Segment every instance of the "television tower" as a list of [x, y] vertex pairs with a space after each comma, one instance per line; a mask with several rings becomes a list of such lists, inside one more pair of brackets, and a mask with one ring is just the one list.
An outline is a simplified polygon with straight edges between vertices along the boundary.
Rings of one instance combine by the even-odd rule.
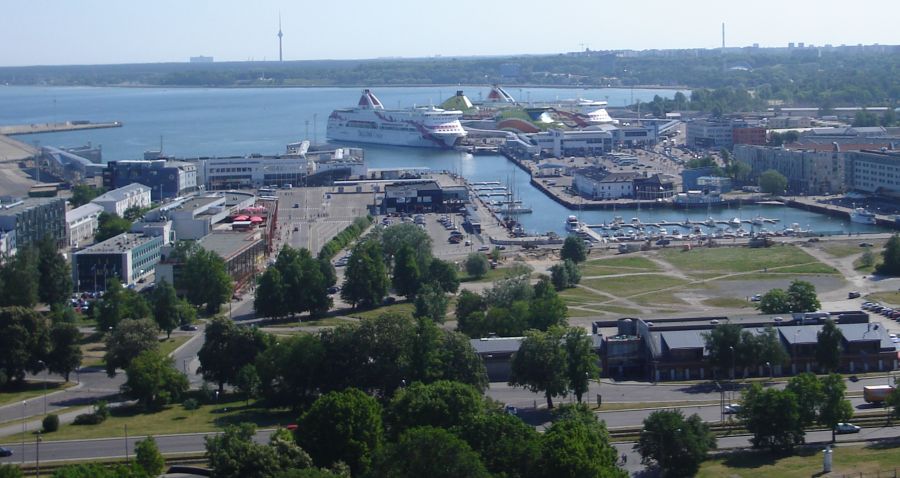
[[279, 29], [277, 34], [278, 38], [279, 46], [279, 62], [283, 62], [282, 45], [282, 40], [283, 34], [281, 26], [281, 16], [279, 12]]

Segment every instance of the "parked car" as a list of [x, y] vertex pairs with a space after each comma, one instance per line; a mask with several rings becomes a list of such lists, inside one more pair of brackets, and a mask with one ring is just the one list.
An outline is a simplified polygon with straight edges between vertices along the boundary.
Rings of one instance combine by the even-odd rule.
[[741, 412], [742, 408], [743, 407], [739, 404], [729, 404], [724, 407], [724, 413], [727, 414], [737, 414]]
[[860, 244], [859, 242], [859, 247], [873, 247], [873, 244], [871, 243], [865, 242], [861, 242]]
[[860, 292], [856, 291], [850, 291], [848, 294], [848, 299], [853, 299], [858, 298], [861, 296]]
[[327, 293], [330, 294], [335, 294], [339, 292], [341, 290], [340, 287], [334, 286], [332, 286], [327, 289]]
[[478, 248], [478, 251], [489, 251], [490, 249], [490, 247], [486, 245], [483, 245]]
[[13, 453], [11, 449], [0, 447], [0, 457], [8, 457], [12, 455]]
[[756, 294], [750, 297], [750, 301], [754, 302], [758, 302], [761, 301], [761, 296], [760, 294]]
[[180, 330], [185, 331], [197, 331], [198, 329], [199, 328], [195, 325], [189, 324], [184, 324], [180, 326]]
[[861, 427], [854, 425], [850, 423], [838, 423], [835, 427], [835, 432], [838, 434], [843, 434], [860, 433]]

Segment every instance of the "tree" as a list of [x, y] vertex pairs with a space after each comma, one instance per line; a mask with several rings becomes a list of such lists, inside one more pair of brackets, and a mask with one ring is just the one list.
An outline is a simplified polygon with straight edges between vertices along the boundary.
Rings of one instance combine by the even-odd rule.
[[34, 310], [21, 307], [6, 307], [0, 309], [0, 338], [0, 385], [4, 385], [8, 381], [24, 381], [26, 371], [33, 373], [39, 373], [43, 368], [40, 362], [50, 348], [49, 321]]
[[779, 172], [773, 169], [769, 169], [760, 174], [759, 181], [759, 185], [761, 192], [774, 195], [783, 194], [787, 187], [788, 182], [786, 177]]
[[893, 234], [886, 243], [882, 254], [883, 260], [881, 264], [876, 268], [876, 272], [881, 275], [894, 276], [900, 275], [900, 236]]
[[179, 324], [179, 301], [174, 288], [167, 280], [161, 279], [156, 285], [151, 297], [151, 303], [153, 311], [153, 317], [159, 329], [165, 331], [167, 335], [167, 339], [171, 337], [171, 333]]
[[546, 332], [532, 330], [527, 333], [518, 350], [513, 357], [509, 385], [524, 387], [533, 392], [543, 392], [547, 401], [548, 408], [553, 409], [552, 398], [556, 396], [566, 396], [568, 392], [568, 383], [566, 375], [566, 354], [560, 343], [562, 331], [556, 328]]
[[488, 383], [487, 375], [484, 363], [476, 353], [467, 336], [457, 332], [442, 330], [442, 335], [438, 351], [440, 356], [439, 361], [441, 369], [440, 378], [447, 380], [463, 383], [474, 387], [482, 393], [486, 390]]
[[0, 464], [0, 478], [24, 478], [24, 474], [18, 466], [10, 464]]
[[292, 314], [307, 312], [314, 316], [324, 313], [331, 307], [332, 301], [328, 294], [328, 289], [335, 281], [333, 266], [327, 261], [313, 258], [307, 249], [298, 250], [285, 245], [280, 252], [274, 265], [263, 274], [256, 292], [255, 305], [258, 314], [270, 317], [280, 317]]
[[550, 268], [551, 276], [551, 281], [557, 290], [562, 290], [568, 288], [573, 287], [579, 283], [581, 279], [581, 273], [576, 263], [570, 259], [567, 259], [561, 263], [556, 264]]
[[832, 433], [832, 442], [835, 442], [835, 428], [837, 424], [850, 420], [853, 416], [853, 408], [850, 402], [845, 399], [846, 385], [841, 375], [832, 372], [821, 380], [823, 397], [819, 411], [818, 423], [828, 427]]
[[102, 212], [98, 218], [98, 229], [95, 235], [95, 241], [98, 243], [127, 232], [131, 229], [132, 222], [117, 215], [106, 212]]
[[895, 379], [894, 390], [889, 394], [884, 403], [886, 407], [891, 407], [891, 416], [895, 418], [900, 417], [900, 379]]
[[56, 306], [65, 304], [73, 289], [72, 273], [68, 261], [58, 252], [55, 241], [46, 237], [38, 246], [38, 263], [37, 268], [39, 275], [39, 299], [46, 304]]
[[74, 209], [90, 202], [95, 198], [105, 192], [105, 188], [100, 187], [100, 188], [85, 184], [81, 184], [71, 187], [72, 197], [68, 200]]
[[148, 436], [146, 439], [139, 441], [135, 444], [135, 460], [138, 466], [144, 470], [150, 476], [157, 476], [163, 473], [165, 466], [165, 461], [159, 450], [155, 440], [152, 436]]
[[829, 373], [839, 370], [842, 349], [843, 335], [841, 330], [837, 326], [834, 321], [830, 319], [826, 319], [822, 329], [817, 334], [817, 340], [815, 353], [817, 363], [822, 370]]
[[530, 301], [534, 295], [534, 289], [530, 282], [530, 271], [521, 274], [509, 277], [494, 282], [492, 286], [482, 293], [486, 303], [493, 307], [511, 307], [515, 302], [522, 301]]
[[381, 242], [384, 255], [389, 262], [396, 261], [396, 257], [401, 249], [405, 247], [411, 248], [419, 271], [426, 271], [432, 258], [432, 239], [425, 230], [412, 223], [399, 223], [386, 228], [381, 235]]
[[760, 311], [765, 314], [777, 314], [790, 312], [791, 307], [789, 295], [782, 289], [776, 288], [765, 293], [761, 298], [759, 304]]
[[428, 282], [439, 286], [442, 291], [449, 293], [457, 293], [460, 282], [458, 276], [457, 267], [452, 263], [438, 259], [432, 259], [429, 265], [427, 278]]
[[540, 435], [534, 428], [515, 416], [497, 411], [492, 411], [477, 415], [453, 431], [470, 445], [479, 455], [487, 470], [497, 476], [504, 476], [508, 478], [525, 478], [534, 476], [540, 454]]
[[375, 399], [357, 389], [349, 389], [341, 392], [330, 392], [320, 397], [299, 419], [295, 437], [299, 445], [310, 454], [316, 466], [330, 466], [339, 461], [346, 463], [350, 468], [354, 476], [359, 476], [368, 470], [374, 453], [379, 448], [382, 438], [381, 407]]
[[415, 310], [415, 316], [420, 317], [426, 317], [437, 323], [443, 323], [445, 319], [447, 308], [449, 304], [449, 298], [445, 292], [438, 286], [430, 284], [426, 284], [420, 288], [414, 300]]
[[816, 294], [816, 290], [814, 285], [806, 281], [793, 280], [787, 290], [791, 312], [811, 312], [819, 310], [821, 306]]
[[463, 426], [485, 411], [485, 400], [478, 390], [466, 384], [442, 380], [428, 384], [417, 382], [399, 390], [394, 396], [387, 408], [385, 418], [390, 434], [395, 437], [407, 430], [419, 426], [430, 426], [447, 429]]
[[360, 306], [365, 307], [371, 307], [381, 302], [382, 298], [387, 294], [388, 282], [387, 271], [380, 243], [373, 239], [367, 239], [360, 242], [354, 247], [346, 269], [344, 283], [341, 292], [341, 297], [355, 308]]
[[135, 463], [130, 465], [107, 466], [96, 464], [89, 464], [67, 465], [54, 471], [52, 478], [149, 478], [149, 475]]
[[394, 257], [394, 267], [392, 280], [392, 284], [394, 289], [398, 295], [404, 296], [410, 299], [414, 298], [421, 285], [421, 277], [419, 268], [416, 261], [415, 252], [411, 246], [405, 245], [399, 249]]
[[60, 322], [53, 325], [50, 330], [50, 349], [46, 359], [46, 363], [50, 372], [63, 375], [67, 383], [71, 372], [78, 369], [81, 363], [82, 357], [82, 351], [80, 347], [81, 334], [77, 326], [73, 324]]
[[184, 262], [181, 280], [189, 302], [198, 307], [205, 306], [206, 313], [211, 315], [217, 312], [222, 304], [230, 300], [232, 293], [232, 281], [226, 270], [224, 260], [217, 254], [201, 247]]
[[557, 419], [545, 432], [541, 438], [541, 452], [539, 462], [540, 476], [553, 477], [607, 477], [624, 478], [628, 476], [626, 472], [616, 467], [617, 451], [609, 443], [609, 436], [605, 426], [597, 420], [592, 411], [582, 404], [572, 406], [561, 406]]
[[587, 258], [587, 250], [583, 241], [583, 240], [575, 236], [570, 235], [565, 240], [560, 253], [560, 258], [563, 260], [569, 259], [576, 263], [584, 262]]
[[115, 376], [116, 369], [127, 369], [133, 359], [145, 351], [157, 351], [159, 347], [158, 330], [156, 323], [148, 319], [135, 320], [131, 319], [125, 319], [108, 335], [105, 342], [106, 346], [105, 364], [107, 373], [110, 377]]
[[144, 214], [145, 210], [138, 206], [131, 206], [125, 210], [123, 214], [123, 218], [129, 221], [134, 221], [140, 218]]
[[487, 307], [483, 297], [479, 294], [465, 289], [460, 292], [457, 298], [455, 309], [455, 314], [457, 321], [457, 329], [464, 334], [473, 337], [477, 335], [476, 332], [484, 318], [484, 313]]
[[403, 433], [397, 442], [388, 444], [378, 455], [373, 469], [375, 476], [402, 478], [417, 478], [421, 477], [442, 478], [471, 477], [476, 478], [487, 478], [491, 476], [485, 468], [478, 455], [466, 442], [444, 429], [429, 427], [418, 427]]
[[149, 350], [143, 352], [132, 361], [126, 370], [127, 380], [122, 386], [122, 392], [126, 397], [137, 400], [140, 405], [146, 409], [158, 408], [165, 404], [175, 402], [189, 389], [188, 379], [174, 368], [174, 362], [172, 358], [164, 356], [156, 350]]
[[563, 336], [566, 359], [566, 377], [568, 381], [568, 386], [576, 396], [578, 402], [581, 403], [583, 394], [587, 392], [591, 380], [599, 378], [598, 356], [594, 353], [592, 340], [581, 327], [577, 327], [568, 328]]
[[789, 357], [781, 342], [779, 334], [772, 325], [767, 325], [760, 334], [754, 337], [756, 344], [756, 352], [754, 366], [767, 365], [771, 374], [772, 372], [772, 367], [786, 363]]
[[474, 278], [481, 278], [485, 276], [490, 268], [490, 264], [487, 258], [484, 254], [473, 252], [468, 255], [465, 261], [464, 265], [467, 275]]
[[256, 428], [252, 423], [242, 423], [236, 426], [227, 426], [222, 434], [205, 437], [207, 454], [212, 472], [212, 476], [220, 478], [269, 478], [281, 472], [295, 468], [304, 469], [310, 466], [310, 457], [286, 439], [282, 431], [276, 431], [268, 445], [258, 444], [253, 441]]
[[256, 397], [260, 387], [260, 379], [254, 364], [245, 364], [238, 372], [235, 381], [235, 385], [237, 390], [244, 395], [247, 402], [252, 398]]
[[204, 333], [205, 341], [198, 354], [201, 365], [200, 370], [205, 380], [218, 384], [220, 392], [224, 390], [224, 383], [236, 384], [238, 372], [246, 365], [254, 363], [258, 355], [266, 350], [274, 341], [272, 336], [265, 334], [255, 327], [240, 327], [230, 320], [225, 318], [215, 318], [207, 326]]
[[642, 456], [642, 464], [647, 465], [655, 462], [666, 477], [689, 477], [695, 475], [701, 463], [706, 459], [708, 451], [716, 448], [716, 440], [709, 428], [696, 413], [686, 419], [680, 410], [658, 410], [650, 414], [643, 422], [643, 427], [638, 442], [633, 446]]
[[739, 324], [719, 324], [707, 333], [703, 334], [706, 346], [709, 351], [709, 362], [719, 371], [731, 370], [730, 375], [732, 379], [735, 377], [736, 371], [732, 369], [737, 365], [736, 361], [737, 355], [736, 351], [739, 349], [742, 329]]
[[150, 315], [151, 311], [145, 299], [134, 290], [122, 288], [121, 282], [114, 278], [109, 280], [106, 291], [99, 303], [95, 308], [95, 313], [99, 331], [106, 331], [117, 327], [120, 322], [125, 319], [141, 319]]
[[791, 378], [788, 383], [785, 389], [795, 395], [797, 399], [800, 424], [804, 428], [810, 426], [816, 422], [821, 405], [824, 399], [824, 394], [821, 381], [813, 373], [807, 372], [803, 372]]
[[255, 365], [260, 381], [260, 392], [270, 406], [289, 406], [296, 409], [309, 404], [316, 398], [323, 380], [321, 373], [325, 350], [320, 338], [311, 334], [298, 334], [281, 340], [258, 355], [255, 361]]
[[805, 434], [801, 417], [800, 407], [796, 395], [787, 390], [767, 389], [763, 390], [760, 384], [755, 383], [743, 393], [742, 408], [739, 416], [743, 421], [748, 431], [752, 434], [751, 442], [755, 448], [767, 447], [774, 452], [789, 452], [798, 444], [803, 444]]
[[39, 274], [36, 256], [31, 248], [24, 248], [4, 264], [0, 264], [0, 285], [5, 285], [0, 292], [0, 305], [7, 306], [33, 307], [39, 299]]
[[567, 326], [566, 318], [568, 314], [568, 308], [566, 304], [558, 294], [546, 276], [542, 276], [533, 289], [533, 296], [528, 304], [528, 321], [527, 328], [531, 328], [544, 331], [556, 326]]
[[268, 317], [279, 318], [288, 315], [287, 307], [284, 288], [284, 282], [277, 267], [270, 267], [264, 272], [260, 278], [255, 292], [254, 305], [254, 309], [257, 315], [261, 317]]

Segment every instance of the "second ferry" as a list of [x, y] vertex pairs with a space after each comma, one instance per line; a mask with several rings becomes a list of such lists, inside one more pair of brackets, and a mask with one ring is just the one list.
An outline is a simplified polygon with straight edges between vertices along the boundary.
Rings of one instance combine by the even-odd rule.
[[356, 107], [334, 110], [328, 118], [326, 137], [331, 140], [403, 146], [443, 148], [451, 148], [467, 134], [459, 121], [463, 112], [455, 110], [445, 110], [431, 106], [391, 110], [385, 109], [382, 103], [369, 89], [365, 89]]

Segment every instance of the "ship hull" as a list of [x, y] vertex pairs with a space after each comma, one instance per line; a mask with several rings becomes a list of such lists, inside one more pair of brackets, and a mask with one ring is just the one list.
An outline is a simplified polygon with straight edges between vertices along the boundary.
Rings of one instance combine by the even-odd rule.
[[374, 129], [355, 128], [346, 126], [336, 127], [329, 126], [327, 130], [326, 135], [329, 140], [360, 143], [427, 148], [452, 148], [463, 135], [437, 135], [429, 132], [430, 138], [418, 132], [396, 131], [389, 131]]

